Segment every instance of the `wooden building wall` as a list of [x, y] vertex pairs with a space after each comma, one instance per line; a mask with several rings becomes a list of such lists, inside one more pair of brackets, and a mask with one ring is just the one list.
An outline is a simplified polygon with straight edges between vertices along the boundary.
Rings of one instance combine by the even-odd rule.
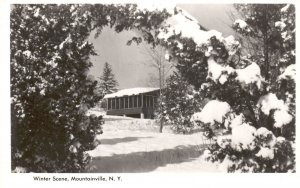
[[154, 108], [157, 102], [158, 95], [157, 91], [149, 93], [129, 96], [125, 96], [112, 98], [108, 98], [107, 101], [107, 114], [110, 115], [126, 115], [136, 117], [140, 115], [141, 114], [143, 114], [144, 118], [153, 118], [154, 116]]

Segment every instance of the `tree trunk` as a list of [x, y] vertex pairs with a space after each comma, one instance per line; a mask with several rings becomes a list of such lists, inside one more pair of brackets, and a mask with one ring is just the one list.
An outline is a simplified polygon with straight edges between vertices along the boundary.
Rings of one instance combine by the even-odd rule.
[[[161, 114], [163, 114], [162, 107], [163, 107], [162, 102], [162, 78], [161, 65], [159, 68], [159, 76], [160, 90], [160, 104]], [[160, 127], [159, 132], [162, 133], [163, 127], [163, 119], [161, 115], [160, 118]]]
[[162, 133], [163, 127], [163, 119], [161, 117], [160, 122], [160, 127], [159, 132]]
[[269, 80], [269, 51], [268, 36], [269, 38], [268, 33], [268, 17], [267, 13], [268, 9], [267, 11], [268, 5], [265, 10], [264, 16], [265, 22], [266, 23], [263, 31], [263, 41], [264, 45], [263, 49], [264, 57], [264, 68], [265, 70], [264, 69], [265, 78], [268, 82]]

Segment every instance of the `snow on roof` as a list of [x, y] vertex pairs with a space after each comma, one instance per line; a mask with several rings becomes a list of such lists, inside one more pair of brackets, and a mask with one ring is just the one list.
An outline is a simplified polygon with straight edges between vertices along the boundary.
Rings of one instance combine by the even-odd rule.
[[120, 90], [118, 92], [110, 94], [105, 95], [104, 98], [111, 98], [124, 96], [137, 95], [142, 93], [146, 93], [154, 91], [159, 90], [159, 88], [141, 87], [137, 88], [132, 88]]

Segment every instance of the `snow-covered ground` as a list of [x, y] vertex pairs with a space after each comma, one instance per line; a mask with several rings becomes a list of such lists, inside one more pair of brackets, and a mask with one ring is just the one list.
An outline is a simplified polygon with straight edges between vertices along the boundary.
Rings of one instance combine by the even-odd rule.
[[215, 172], [219, 171], [216, 165], [204, 161], [201, 156], [203, 154], [204, 146], [208, 141], [203, 139], [201, 133], [196, 133], [189, 135], [185, 135], [173, 134], [169, 127], [165, 127], [163, 133], [158, 132], [159, 128], [157, 124], [154, 120], [127, 118], [129, 119], [108, 120], [103, 126], [104, 133], [98, 136], [102, 143], [94, 150], [88, 153], [94, 158], [89, 167], [88, 172], [101, 172], [105, 173], [112, 172], [116, 173], [125, 172], [210, 172]]

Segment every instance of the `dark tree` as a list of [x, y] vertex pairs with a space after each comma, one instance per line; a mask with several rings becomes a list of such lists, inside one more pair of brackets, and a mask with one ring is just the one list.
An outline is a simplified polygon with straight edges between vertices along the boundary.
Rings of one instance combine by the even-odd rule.
[[22, 167], [28, 172], [76, 172], [84, 170], [91, 158], [85, 151], [94, 149], [97, 145], [96, 134], [101, 133], [102, 117], [90, 116], [85, 115], [87, 109], [93, 107], [99, 99], [94, 93], [97, 82], [93, 80], [87, 75], [88, 69], [92, 66], [89, 57], [95, 53], [93, 45], [85, 41], [91, 31], [90, 18], [86, 12], [72, 5], [15, 5], [11, 11], [11, 41], [11, 116], [12, 126], [11, 130], [12, 138], [11, 144], [12, 170]]
[[105, 62], [102, 75], [103, 76], [99, 77], [100, 81], [98, 86], [100, 94], [101, 93], [104, 97], [104, 95], [116, 92], [117, 90], [118, 83], [112, 71], [112, 69], [109, 63]]
[[194, 90], [194, 86], [188, 83], [178, 72], [174, 72], [166, 81], [166, 85], [163, 91], [162, 101], [163, 101], [162, 105], [157, 111], [158, 116], [163, 119], [167, 123], [172, 125], [173, 130], [177, 133], [189, 133], [192, 131], [193, 125], [190, 119], [194, 112], [198, 110], [201, 106], [201, 101], [202, 101], [198, 92]]

